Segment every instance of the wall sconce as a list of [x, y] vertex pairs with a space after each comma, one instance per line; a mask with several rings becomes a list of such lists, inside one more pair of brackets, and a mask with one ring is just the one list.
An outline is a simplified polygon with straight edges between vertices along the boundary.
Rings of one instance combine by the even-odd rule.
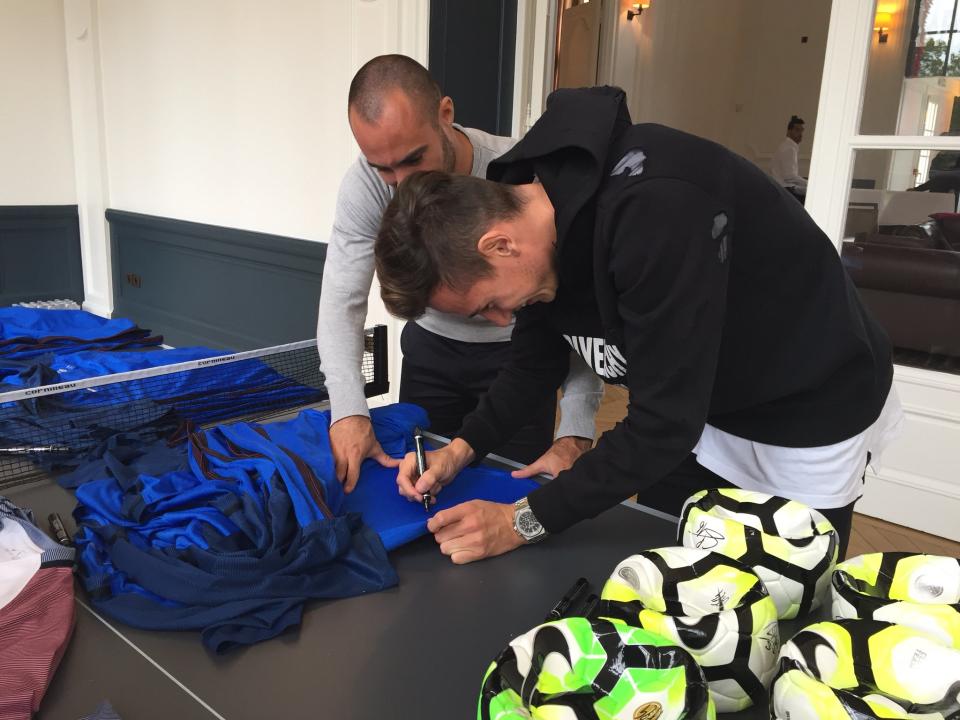
[[884, 44], [888, 42], [889, 26], [891, 19], [891, 13], [887, 12], [878, 12], [875, 17], [875, 25], [874, 29], [878, 34], [878, 41], [880, 44]]
[[626, 14], [628, 21], [632, 21], [634, 17], [642, 15], [643, 10], [650, 8], [650, 2], [639, 2], [634, 4], [633, 2], [632, 9], [628, 9]]

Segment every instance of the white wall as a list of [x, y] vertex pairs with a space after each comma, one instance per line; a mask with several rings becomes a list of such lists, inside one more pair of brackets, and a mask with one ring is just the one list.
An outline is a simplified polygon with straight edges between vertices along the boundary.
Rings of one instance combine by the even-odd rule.
[[628, 22], [623, 11], [618, 17], [623, 33], [625, 28], [629, 39], [639, 40], [639, 46], [634, 67], [629, 67], [629, 49], [618, 46], [618, 56], [627, 62], [624, 67], [615, 63], [614, 76], [627, 88], [632, 116], [636, 122], [658, 122], [722, 142], [727, 139], [727, 128], [734, 112], [737, 65], [735, 61], [740, 46], [742, 15], [737, 1], [721, 3], [703, 3], [696, 0], [653, 1], [640, 17]]
[[801, 147], [802, 165], [808, 161], [813, 139], [831, 0], [812, 0], [800, 4], [789, 0], [731, 0], [721, 3], [705, 3], [698, 0], [652, 0], [651, 7], [630, 23], [626, 19], [627, 0], [617, 0], [620, 6], [614, 59], [608, 80], [627, 89], [631, 113], [637, 122], [660, 122], [719, 142], [765, 167], [785, 132], [787, 120], [795, 113], [807, 120], [807, 134]]
[[367, 57], [354, 52], [353, 38], [364, 32], [368, 17], [357, 12], [358, 3], [304, 0], [263, 3], [258, 0], [101, 0], [100, 17], [104, 123], [106, 128], [110, 207], [126, 210], [322, 241], [328, 238], [340, 176], [357, 154], [346, 121], [346, 94], [352, 74]]
[[745, 16], [744, 37], [751, 39], [744, 45], [745, 53], [741, 58], [739, 87], [740, 119], [732, 123], [733, 148], [767, 170], [774, 150], [783, 139], [790, 116], [796, 113], [806, 121], [806, 131], [800, 148], [801, 172], [806, 174], [816, 132], [816, 124], [831, 5], [830, 0], [815, 0], [799, 3], [788, 0], [779, 0], [756, 3], [748, 1], [742, 8]]
[[0, 205], [75, 204], [76, 200], [68, 91], [67, 66], [64, 42], [63, 0], [3, 0], [0, 4]]

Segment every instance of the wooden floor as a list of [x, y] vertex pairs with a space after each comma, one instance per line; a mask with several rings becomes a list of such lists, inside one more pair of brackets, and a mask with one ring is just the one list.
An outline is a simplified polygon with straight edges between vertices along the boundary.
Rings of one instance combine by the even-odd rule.
[[871, 517], [855, 513], [847, 556], [852, 557], [864, 553], [893, 550], [908, 552], [919, 552], [956, 557], [960, 557], [960, 543], [955, 542]]
[[[910, 552], [919, 552], [960, 557], [960, 543], [955, 542], [864, 515], [855, 514], [847, 557], [872, 552], [892, 550]], [[627, 395], [624, 389], [608, 386], [597, 416], [597, 430], [598, 434], [610, 429], [624, 417], [626, 411]]]

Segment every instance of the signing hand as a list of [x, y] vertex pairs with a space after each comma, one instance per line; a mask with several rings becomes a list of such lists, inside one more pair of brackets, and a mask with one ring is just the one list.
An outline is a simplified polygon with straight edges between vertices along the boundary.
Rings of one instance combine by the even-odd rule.
[[474, 452], [466, 442], [458, 438], [439, 450], [426, 452], [427, 469], [422, 476], [417, 476], [416, 458], [415, 453], [408, 453], [400, 463], [397, 479], [398, 492], [409, 500], [422, 503], [423, 495], [428, 493], [435, 498], [445, 485], [452, 481], [455, 476], [474, 459]]
[[443, 554], [448, 555], [455, 564], [463, 564], [506, 553], [522, 545], [523, 541], [513, 528], [514, 505], [496, 503], [480, 500], [472, 500], [439, 512], [428, 521], [427, 527], [433, 534]]
[[542, 456], [526, 467], [511, 473], [513, 478], [526, 478], [540, 474], [544, 474], [555, 477], [561, 472], [570, 468], [579, 457], [591, 448], [592, 444], [591, 440], [584, 438], [569, 436], [556, 439], [553, 444]]
[[365, 416], [348, 416], [337, 421], [330, 428], [329, 435], [334, 459], [336, 476], [343, 485], [346, 493], [351, 493], [357, 483], [362, 462], [368, 458], [372, 458], [385, 467], [398, 467], [401, 461], [387, 455], [374, 435], [370, 419]]

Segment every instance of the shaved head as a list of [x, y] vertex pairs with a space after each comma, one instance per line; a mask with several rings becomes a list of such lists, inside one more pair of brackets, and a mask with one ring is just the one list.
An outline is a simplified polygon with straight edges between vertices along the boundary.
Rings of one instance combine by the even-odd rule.
[[435, 127], [438, 121], [437, 114], [442, 95], [438, 85], [430, 76], [427, 70], [413, 59], [403, 55], [392, 54], [375, 57], [360, 68], [351, 82], [348, 99], [348, 107], [364, 121], [373, 124], [378, 122], [383, 112], [385, 98], [394, 91], [400, 91], [408, 98], [418, 113]]

